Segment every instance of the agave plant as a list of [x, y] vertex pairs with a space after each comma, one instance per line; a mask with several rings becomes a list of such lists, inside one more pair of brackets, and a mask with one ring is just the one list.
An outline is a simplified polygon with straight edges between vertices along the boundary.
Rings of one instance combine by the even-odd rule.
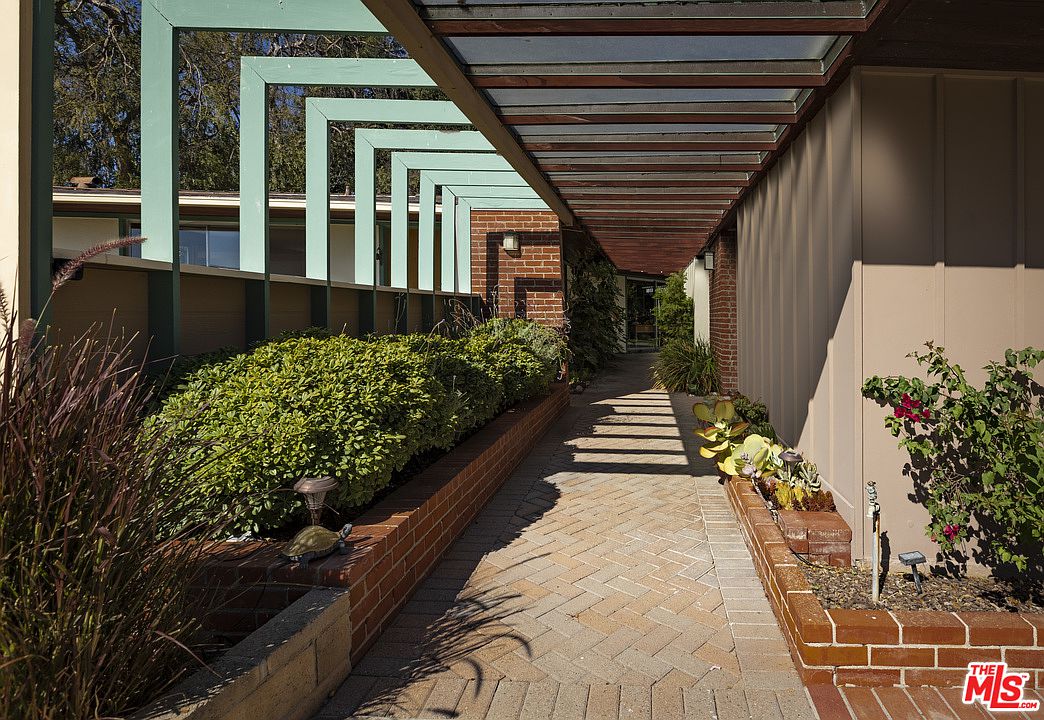
[[698, 449], [702, 457], [715, 459], [720, 470], [726, 472], [725, 464], [739, 444], [737, 440], [750, 425], [745, 422], [735, 422], [737, 415], [732, 402], [727, 400], [719, 400], [712, 408], [701, 402], [693, 406], [694, 415], [700, 420], [710, 424], [706, 427], [697, 429], [693, 432], [706, 443]]

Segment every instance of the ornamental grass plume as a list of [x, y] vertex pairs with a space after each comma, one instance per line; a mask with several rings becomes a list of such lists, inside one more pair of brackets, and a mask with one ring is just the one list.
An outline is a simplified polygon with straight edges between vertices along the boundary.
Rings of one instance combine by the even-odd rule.
[[[0, 717], [75, 720], [123, 715], [148, 701], [195, 664], [190, 647], [198, 641], [203, 598], [190, 591], [205, 546], [219, 529], [219, 520], [188, 528], [171, 516], [178, 508], [161, 489], [175, 482], [167, 472], [191, 442], [189, 438], [143, 434], [140, 424], [154, 386], [144, 375], [142, 362], [134, 362], [129, 342], [95, 327], [71, 342], [59, 344], [17, 319], [4, 297], [5, 314], [0, 333], [0, 573]], [[164, 538], [159, 528], [180, 525], [185, 529]], [[56, 289], [72, 274], [58, 273]]]

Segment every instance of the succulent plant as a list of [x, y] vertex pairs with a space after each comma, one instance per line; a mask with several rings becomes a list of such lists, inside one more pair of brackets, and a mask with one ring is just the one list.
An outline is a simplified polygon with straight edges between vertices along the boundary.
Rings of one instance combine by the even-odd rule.
[[719, 468], [726, 472], [724, 465], [733, 453], [738, 444], [735, 439], [741, 436], [748, 426], [747, 422], [734, 422], [737, 417], [733, 404], [727, 400], [719, 400], [712, 408], [701, 402], [693, 406], [694, 415], [700, 420], [710, 424], [706, 427], [697, 429], [693, 432], [706, 443], [698, 449], [702, 457], [716, 459]]
[[746, 437], [741, 445], [736, 446], [730, 456], [718, 465], [726, 474], [745, 477], [753, 481], [773, 475], [783, 466], [778, 457], [783, 448], [760, 435], [753, 434]]

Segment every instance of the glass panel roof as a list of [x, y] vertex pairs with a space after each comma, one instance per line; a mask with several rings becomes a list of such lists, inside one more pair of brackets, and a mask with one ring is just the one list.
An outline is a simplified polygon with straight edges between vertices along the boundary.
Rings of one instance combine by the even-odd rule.
[[733, 36], [616, 36], [608, 39], [596, 36], [544, 36], [492, 37], [476, 36], [444, 38], [464, 63], [471, 64], [536, 63], [552, 64], [562, 63], [695, 62], [706, 61], [821, 60], [829, 50], [838, 36], [815, 35]]
[[504, 108], [511, 106], [575, 104], [596, 104], [678, 102], [794, 102], [800, 93], [798, 89], [731, 88], [715, 89], [648, 88], [591, 89], [585, 88], [511, 88], [507, 89], [489, 89], [485, 91], [494, 103]]
[[684, 133], [723, 133], [752, 132], [775, 133], [780, 126], [773, 124], [715, 124], [701, 123], [695, 124], [645, 123], [641, 124], [615, 123], [611, 124], [589, 123], [562, 125], [556, 124], [511, 126], [521, 136], [564, 135], [579, 135], [631, 133], [673, 134]]

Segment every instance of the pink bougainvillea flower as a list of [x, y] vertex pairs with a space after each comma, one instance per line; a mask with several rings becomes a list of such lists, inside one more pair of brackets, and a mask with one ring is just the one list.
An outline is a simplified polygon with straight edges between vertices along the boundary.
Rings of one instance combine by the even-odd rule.
[[903, 393], [901, 397], [901, 403], [904, 408], [911, 408], [911, 398], [909, 394]]
[[922, 419], [926, 420], [930, 418], [930, 412], [926, 407], [921, 413], [921, 415]]
[[959, 533], [959, 527], [952, 524], [948, 524], [944, 527], [943, 532], [944, 534], [950, 542], [953, 542]]
[[893, 415], [897, 418], [901, 418], [905, 416], [905, 411], [900, 407], [896, 407], [894, 410]]

